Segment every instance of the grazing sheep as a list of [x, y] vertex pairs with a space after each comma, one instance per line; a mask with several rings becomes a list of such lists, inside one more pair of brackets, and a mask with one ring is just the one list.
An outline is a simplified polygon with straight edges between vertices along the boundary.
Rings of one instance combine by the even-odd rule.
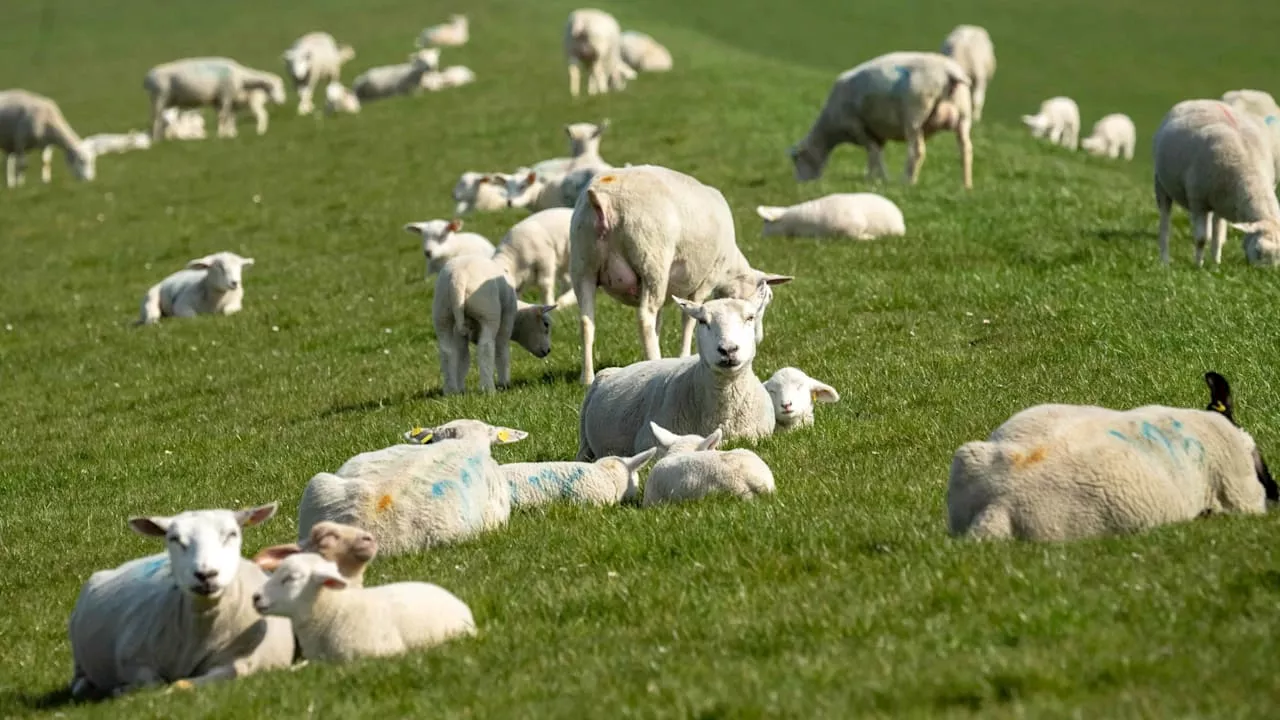
[[635, 501], [638, 495], [639, 471], [657, 452], [656, 447], [630, 457], [607, 456], [593, 462], [569, 462], [518, 463], [502, 465], [501, 469], [510, 484], [512, 507], [533, 507], [561, 500], [568, 500], [594, 505], [609, 505]]
[[419, 92], [421, 88], [422, 75], [438, 68], [440, 52], [438, 48], [422, 49], [409, 55], [410, 62], [392, 65], [374, 67], [357, 76], [352, 83], [352, 88], [356, 96], [362, 103], [391, 97]]
[[163, 138], [165, 125], [163, 115], [167, 108], [193, 109], [208, 106], [218, 109], [218, 137], [236, 137], [234, 109], [236, 102], [248, 91], [259, 89], [266, 91], [273, 103], [284, 104], [286, 97], [283, 79], [275, 74], [248, 68], [229, 58], [221, 57], [199, 57], [179, 60], [155, 66], [145, 75], [143, 87], [150, 94], [152, 110], [152, 140], [157, 141]]
[[332, 115], [337, 113], [350, 114], [360, 113], [361, 107], [360, 100], [353, 91], [344, 86], [339, 82], [335, 81], [329, 83], [326, 87], [326, 96], [324, 110], [327, 115]]
[[603, 456], [637, 453], [654, 446], [655, 442], [650, 426], [651, 421], [678, 433], [709, 433], [719, 427], [726, 438], [756, 439], [770, 435], [776, 426], [771, 397], [751, 370], [756, 351], [756, 317], [763, 309], [767, 286], [762, 286], [759, 294], [751, 300], [727, 299], [712, 300], [703, 305], [676, 298], [683, 313], [697, 321], [698, 357], [652, 360], [601, 371], [585, 395], [580, 415], [580, 442], [576, 460], [589, 461]]
[[452, 198], [455, 202], [455, 216], [465, 215], [473, 211], [488, 212], [499, 211], [510, 207], [510, 196], [508, 188], [512, 181], [511, 176], [501, 173], [486, 173], [467, 171], [460, 176], [452, 192]]
[[1031, 131], [1034, 138], [1046, 137], [1051, 143], [1073, 150], [1078, 149], [1081, 122], [1077, 104], [1069, 97], [1057, 96], [1044, 101], [1036, 115], [1022, 115], [1022, 121]]
[[920, 52], [896, 52], [880, 56], [853, 68], [838, 77], [816, 121], [804, 139], [790, 150], [797, 181], [804, 182], [820, 178], [832, 149], [845, 142], [867, 148], [868, 177], [887, 178], [881, 151], [888, 140], [905, 141], [908, 146], [906, 181], [914, 185], [925, 156], [926, 140], [940, 130], [955, 131], [960, 148], [964, 188], [972, 188], [972, 145], [970, 137], [972, 117], [969, 77], [957, 62], [941, 54]]
[[0, 91], [0, 149], [6, 156], [6, 184], [9, 189], [25, 183], [26, 153], [39, 148], [42, 152], [42, 182], [51, 182], [51, 147], [60, 147], [73, 174], [78, 180], [93, 181], [96, 175], [96, 157], [69, 125], [56, 102], [42, 95], [19, 89]]
[[[721, 192], [682, 173], [662, 167], [643, 165], [617, 169], [596, 177], [578, 199], [571, 224], [571, 275], [580, 310], [583, 351], [582, 383], [589, 386], [594, 378], [595, 299], [597, 286], [621, 302], [637, 308], [645, 360], [661, 358], [658, 333], [660, 313], [670, 296], [681, 296], [697, 303], [713, 298], [754, 298], [761, 282], [776, 286], [793, 278], [754, 270], [737, 246], [732, 214]], [[681, 357], [691, 355], [695, 316], [685, 313]], [[757, 343], [763, 335], [763, 310], [755, 315]], [[765, 308], [773, 295], [766, 290]]]
[[265, 548], [254, 556], [253, 562], [266, 572], [275, 572], [281, 560], [290, 555], [302, 552], [312, 552], [336, 564], [342, 576], [354, 587], [362, 586], [365, 569], [378, 552], [376, 538], [370, 533], [360, 528], [329, 521], [321, 521], [312, 526], [308, 539], [302, 544], [292, 543]]
[[162, 317], [193, 317], [199, 314], [214, 314], [229, 315], [241, 311], [244, 293], [242, 282], [242, 269], [254, 265], [254, 258], [246, 258], [232, 252], [224, 251], [189, 261], [185, 268], [168, 276], [148, 290], [142, 302], [140, 317], [136, 324], [140, 325], [156, 323]]
[[993, 44], [987, 30], [980, 26], [962, 24], [955, 27], [944, 40], [940, 53], [956, 60], [973, 82], [972, 93], [973, 122], [981, 121], [987, 89], [996, 72], [997, 64]]
[[465, 392], [465, 380], [469, 367], [469, 345], [476, 344], [480, 387], [483, 392], [495, 392], [495, 370], [498, 389], [510, 386], [510, 343], [515, 342], [539, 359], [545, 357], [551, 352], [551, 315], [554, 305], [531, 305], [521, 302], [504, 274], [503, 266], [488, 258], [473, 256], [459, 256], [446, 263], [437, 277], [433, 299], [432, 316], [439, 352], [444, 394]]
[[247, 112], [255, 118], [256, 134], [260, 136], [266, 133], [269, 123], [269, 114], [266, 107], [270, 101], [270, 97], [266, 90], [259, 89], [245, 90], [237, 96], [233, 104], [234, 111], [239, 114]]
[[437, 91], [449, 88], [459, 87], [474, 82], [476, 77], [474, 72], [465, 66], [455, 65], [438, 72], [428, 72], [423, 75], [420, 82], [422, 89], [430, 91]]
[[638, 72], [666, 72], [671, 70], [673, 66], [672, 56], [668, 50], [650, 36], [641, 32], [628, 30], [621, 33], [620, 40], [620, 52], [621, 58], [626, 65]]
[[1206, 240], [1211, 240], [1214, 263], [1219, 265], [1228, 221], [1244, 233], [1244, 251], [1250, 263], [1273, 266], [1280, 261], [1280, 206], [1275, 195], [1276, 171], [1265, 130], [1247, 114], [1237, 112], [1224, 102], [1213, 100], [1186, 100], [1173, 106], [1154, 135], [1154, 182], [1156, 203], [1160, 212], [1159, 241], [1161, 262], [1169, 264], [1168, 238], [1173, 203], [1188, 209], [1196, 245], [1196, 265], [1202, 266]]
[[953, 457], [947, 496], [950, 532], [978, 539], [1013, 538], [1036, 541], [1058, 541], [1137, 532], [1167, 523], [1187, 521], [1212, 512], [1264, 514], [1267, 501], [1280, 498], [1277, 488], [1251, 436], [1234, 424], [1229, 386], [1223, 377], [1211, 371], [1204, 376], [1212, 393], [1208, 411], [1150, 405], [1122, 412], [1094, 406], [1042, 405], [1023, 410], [1001, 425], [988, 440], [962, 444]]
[[[82, 140], [82, 147], [88, 152], [96, 157], [107, 154], [124, 153], [135, 150], [144, 150], [151, 147], [151, 139], [148, 134], [134, 130], [123, 134], [97, 134], [86, 137]], [[52, 146], [45, 147], [45, 153], [50, 153]]]
[[829, 195], [788, 207], [757, 206], [757, 213], [764, 221], [762, 236], [809, 237], [844, 237], [857, 240], [868, 240], [886, 236], [901, 236], [905, 234], [905, 223], [901, 210], [890, 200], [875, 193], [841, 193]]
[[426, 264], [425, 278], [430, 282], [431, 276], [439, 273], [446, 263], [453, 258], [466, 255], [487, 258], [492, 258], [496, 251], [494, 245], [484, 237], [475, 233], [460, 232], [465, 223], [461, 219], [455, 218], [451, 220], [436, 219], [428, 221], [405, 224], [404, 229], [421, 237]]
[[832, 387], [808, 376], [801, 370], [791, 367], [785, 367], [777, 371], [763, 384], [772, 401], [776, 421], [775, 432], [782, 432], [812, 426], [814, 422], [815, 402], [836, 403], [840, 398], [839, 393]]
[[1090, 136], [1083, 139], [1080, 144], [1084, 150], [1095, 156], [1104, 156], [1113, 159], [1122, 157], [1126, 160], [1133, 160], [1136, 138], [1136, 131], [1134, 123], [1126, 114], [1115, 113], [1104, 116], [1094, 124]]
[[719, 428], [706, 437], [696, 434], [679, 436], [654, 423], [650, 423], [650, 429], [660, 456], [645, 484], [642, 507], [650, 507], [657, 504], [690, 501], [718, 493], [726, 493], [743, 500], [750, 500], [759, 495], [773, 493], [776, 488], [771, 468], [755, 453], [745, 449], [722, 451], [716, 449], [723, 435]]
[[405, 436], [412, 441], [353, 456], [334, 473], [321, 472], [310, 479], [299, 503], [299, 543], [309, 536], [313, 526], [324, 520], [361, 527], [375, 534], [381, 555], [390, 556], [463, 540], [506, 523], [510, 513], [510, 493], [505, 477], [489, 452], [491, 444], [508, 444], [524, 439], [528, 433], [515, 429], [491, 426], [475, 420], [456, 420], [434, 428], [416, 428]]
[[582, 68], [588, 73], [587, 94], [594, 95], [625, 87], [624, 63], [621, 58], [621, 30], [617, 20], [610, 14], [599, 9], [577, 9], [569, 14], [564, 33], [564, 51], [568, 68], [570, 93], [574, 97], [579, 96]]
[[166, 539], [168, 552], [136, 559], [112, 569], [96, 571], [83, 585], [67, 625], [75, 668], [69, 691], [77, 701], [119, 694], [179, 680], [197, 684], [243, 676], [261, 670], [288, 666], [293, 661], [294, 641], [287, 620], [261, 618], [251, 605], [251, 597], [267, 580], [256, 565], [241, 557], [241, 529], [266, 521], [276, 513], [277, 503], [248, 509], [187, 511], [171, 517], [130, 517], [129, 526], [141, 535]]
[[[570, 226], [573, 213], [572, 208], [552, 208], [535, 213], [515, 224], [500, 242], [494, 258], [518, 295], [531, 285], [536, 285], [541, 292], [542, 303], [547, 306], [566, 307], [576, 303], [569, 271], [569, 244]], [[561, 279], [565, 292], [557, 298], [556, 294], [556, 280]]]
[[316, 89], [340, 82], [342, 65], [355, 58], [355, 50], [349, 45], [339, 45], [331, 34], [324, 32], [312, 32], [304, 35], [282, 54], [288, 74], [299, 97], [298, 115], [307, 115], [314, 111], [313, 99]]
[[178, 108], [173, 107], [164, 109], [161, 115], [161, 119], [163, 127], [163, 137], [167, 140], [192, 140], [205, 139], [207, 136], [204, 117], [199, 110], [191, 110], [183, 111]]
[[1264, 119], [1269, 116], [1280, 116], [1280, 107], [1272, 95], [1264, 91], [1249, 89], [1241, 89], [1227, 92], [1222, 95], [1221, 100], [1236, 109]]
[[450, 16], [449, 22], [425, 28], [419, 35], [416, 44], [418, 48], [441, 47], [462, 47], [469, 41], [469, 23], [466, 15], [455, 14]]

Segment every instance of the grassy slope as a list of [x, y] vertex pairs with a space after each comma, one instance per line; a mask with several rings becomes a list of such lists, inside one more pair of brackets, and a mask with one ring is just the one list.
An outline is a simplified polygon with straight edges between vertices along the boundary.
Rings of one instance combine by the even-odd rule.
[[[472, 603], [483, 637], [399, 660], [261, 676], [179, 698], [149, 693], [67, 715], [223, 716], [228, 712], [474, 716], [847, 715], [850, 710], [921, 714], [951, 711], [1177, 715], [1266, 714], [1280, 690], [1271, 671], [1280, 580], [1270, 548], [1276, 520], [1216, 519], [1134, 537], [1056, 546], [958, 544], [945, 536], [943, 498], [950, 453], [1024, 407], [1041, 401], [1200, 405], [1202, 370], [1217, 367], [1237, 385], [1240, 415], [1266, 449], [1279, 447], [1280, 389], [1273, 374], [1275, 277], [1245, 268], [1235, 241], [1220, 272], [1194, 271], [1184, 228], [1170, 272], [1155, 266], [1154, 216], [1144, 160], [1124, 168], [1032, 144], [1011, 124], [1044, 97], [1064, 91], [1079, 100], [1088, 122], [1117, 108], [1138, 120], [1142, 154], [1159, 116], [1178, 98], [1264, 84], [1280, 4], [1224, 0], [1209, 18], [1197, 3], [1087, 0], [1056, 9], [1017, 2], [775, 4], [654, 0], [617, 6], [624, 24], [653, 32], [671, 45], [680, 69], [668, 77], [642, 77], [627, 94], [568, 103], [556, 48], [567, 3], [473, 2], [474, 45], [444, 57], [474, 67], [481, 82], [452, 92], [371, 106], [359, 118], [301, 119], [279, 112], [267, 137], [173, 145], [102, 161], [97, 184], [76, 187], [58, 165], [55, 186], [0, 194], [0, 252], [7, 269], [0, 312], [0, 558], [0, 715], [22, 714], [69, 677], [64, 620], [87, 574], [157, 548], [125, 530], [124, 515], [282, 500], [281, 517], [248, 535], [249, 549], [290, 538], [298, 494], [309, 475], [394, 440], [405, 427], [469, 415], [530, 430], [530, 440], [499, 452], [504, 461], [569, 458], [576, 448], [577, 340], [572, 316], [558, 318], [555, 353], [546, 362], [516, 355], [517, 387], [497, 397], [441, 400], [419, 252], [400, 224], [449, 212], [448, 191], [459, 170], [501, 168], [563, 153], [560, 123], [609, 115], [615, 123], [604, 152], [614, 162], [655, 162], [687, 171], [721, 188], [733, 204], [746, 254], [760, 267], [800, 278], [778, 293], [757, 373], [793, 364], [839, 387], [846, 401], [822, 408], [817, 429], [760, 444], [780, 480], [778, 497], [751, 505], [715, 501], [651, 512], [562, 508], [517, 515], [508, 529], [459, 547], [376, 563], [373, 581], [430, 578]], [[233, 0], [222, 3], [81, 2], [14, 7], [0, 31], [0, 83], [51, 93], [85, 134], [145, 124], [141, 76], [151, 64], [187, 54], [224, 53], [267, 68], [297, 34], [323, 26], [360, 50], [351, 71], [401, 58], [414, 29], [453, 10], [445, 4], [379, 0], [294, 3]], [[863, 187], [861, 151], [840, 150], [823, 182], [796, 187], [783, 150], [806, 130], [835, 73], [882, 50], [933, 46], [959, 21], [987, 24], [1000, 47], [1000, 69], [977, 140], [976, 191], [961, 196], [953, 142], [933, 141], [920, 187], [881, 186], [906, 211], [908, 238], [872, 244], [761, 240], [751, 208]], [[137, 330], [128, 327], [144, 288], [190, 257], [225, 248], [255, 256], [244, 314]], [[639, 357], [633, 314], [608, 301], [601, 308], [600, 365], [628, 363]], [[478, 216], [468, 224], [495, 239], [519, 216]]]

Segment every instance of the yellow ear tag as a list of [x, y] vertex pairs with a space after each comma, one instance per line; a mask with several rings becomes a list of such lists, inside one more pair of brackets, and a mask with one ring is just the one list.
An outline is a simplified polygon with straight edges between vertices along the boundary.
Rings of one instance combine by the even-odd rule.
[[419, 440], [420, 444], [427, 444], [434, 437], [433, 433], [428, 432]]
[[419, 426], [415, 426], [409, 431], [409, 435], [415, 436], [423, 431], [423, 428]]
[[818, 392], [815, 390], [811, 390], [811, 403], [816, 403], [817, 401], [818, 396]]
[[508, 442], [510, 438], [509, 433], [505, 430], [500, 430], [497, 434], [497, 438], [499, 442]]
[[1212, 409], [1221, 413], [1225, 412], [1226, 408], [1224, 402], [1218, 401], [1212, 405]]

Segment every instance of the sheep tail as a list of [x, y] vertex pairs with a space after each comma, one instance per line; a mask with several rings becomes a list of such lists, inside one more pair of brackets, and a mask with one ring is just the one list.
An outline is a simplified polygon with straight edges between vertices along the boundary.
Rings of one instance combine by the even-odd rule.
[[451, 296], [451, 302], [456, 334], [465, 338], [469, 336], [469, 330], [465, 310], [465, 304], [467, 297], [465, 282], [460, 273], [452, 272], [449, 275], [449, 289]]

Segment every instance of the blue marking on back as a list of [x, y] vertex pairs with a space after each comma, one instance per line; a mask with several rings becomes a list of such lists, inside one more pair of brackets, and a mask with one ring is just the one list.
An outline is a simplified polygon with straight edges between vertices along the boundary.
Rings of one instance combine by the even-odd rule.
[[1268, 115], [1265, 119], [1265, 124], [1269, 126], [1275, 124], [1280, 123], [1280, 117], [1273, 115]]
[[161, 556], [155, 558], [138, 568], [138, 574], [141, 579], [148, 579], [153, 577], [168, 567], [169, 560], [167, 556]]

